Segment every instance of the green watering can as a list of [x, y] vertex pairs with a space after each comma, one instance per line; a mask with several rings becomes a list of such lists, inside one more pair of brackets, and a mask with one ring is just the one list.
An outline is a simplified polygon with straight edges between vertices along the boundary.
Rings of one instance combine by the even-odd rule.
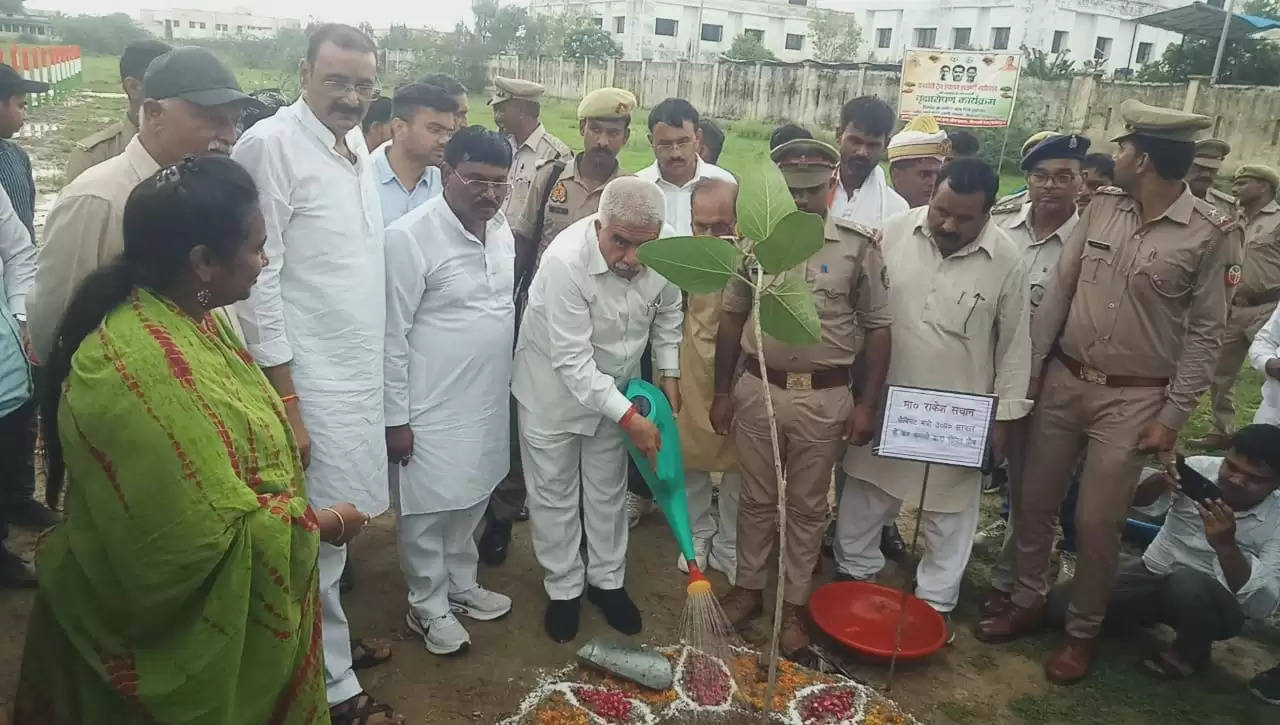
[[685, 478], [683, 459], [675, 416], [666, 397], [658, 387], [640, 378], [628, 380], [622, 391], [636, 408], [637, 413], [655, 424], [661, 436], [661, 447], [656, 457], [657, 471], [651, 467], [647, 458], [626, 438], [626, 444], [632, 458], [662, 510], [692, 573], [697, 571], [691, 527], [687, 508]]

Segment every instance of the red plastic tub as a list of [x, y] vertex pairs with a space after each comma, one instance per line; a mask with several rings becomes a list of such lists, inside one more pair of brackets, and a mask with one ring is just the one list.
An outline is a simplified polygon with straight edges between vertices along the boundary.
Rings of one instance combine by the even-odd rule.
[[[846, 647], [863, 654], [887, 660], [892, 656], [902, 595], [898, 590], [868, 582], [833, 582], [818, 589], [810, 599], [809, 608], [812, 619], [818, 627]], [[908, 594], [906, 598], [906, 612], [898, 660], [912, 660], [929, 656], [943, 647], [947, 637], [947, 627], [942, 615], [922, 600]]]

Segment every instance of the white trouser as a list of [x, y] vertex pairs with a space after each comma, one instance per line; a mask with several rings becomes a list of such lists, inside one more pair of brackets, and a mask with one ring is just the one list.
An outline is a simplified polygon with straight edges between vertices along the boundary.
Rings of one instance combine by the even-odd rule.
[[397, 522], [397, 542], [401, 569], [408, 587], [409, 607], [421, 622], [450, 613], [449, 595], [463, 593], [477, 586], [478, 548], [473, 535], [488, 503], [486, 499], [466, 509], [422, 514], [400, 515]]
[[711, 512], [713, 489], [710, 472], [689, 469], [685, 471], [687, 506], [694, 540], [711, 541], [711, 550], [718, 560], [730, 565], [736, 562], [737, 519], [742, 476], [737, 470], [723, 473], [717, 502], [718, 522]]
[[[975, 486], [971, 502], [963, 511], [957, 513], [923, 512], [921, 524], [925, 550], [918, 567], [916, 596], [943, 613], [953, 611], [958, 600], [963, 575], [969, 559], [979, 518], [980, 487]], [[836, 560], [838, 570], [858, 580], [872, 579], [884, 567], [885, 559], [879, 548], [882, 527], [893, 520], [902, 502], [869, 482], [850, 476], [847, 480], [841, 499], [837, 523]]]
[[322, 631], [326, 677], [327, 700], [330, 705], [336, 705], [358, 695], [362, 690], [352, 666], [351, 642], [347, 618], [342, 608], [339, 587], [339, 581], [346, 562], [348, 551], [347, 547], [336, 547], [323, 542], [319, 544], [318, 559], [319, 595], [322, 612]]
[[[625, 499], [627, 482], [626, 454], [622, 429], [610, 421], [602, 421], [594, 436], [538, 430], [532, 414], [520, 405], [519, 426], [522, 461], [528, 495], [529, 519], [536, 558], [545, 571], [544, 586], [550, 600], [568, 600], [582, 595], [586, 583], [601, 589], [620, 589], [624, 582], [628, 533]], [[579, 548], [585, 522], [588, 560], [585, 565]]]

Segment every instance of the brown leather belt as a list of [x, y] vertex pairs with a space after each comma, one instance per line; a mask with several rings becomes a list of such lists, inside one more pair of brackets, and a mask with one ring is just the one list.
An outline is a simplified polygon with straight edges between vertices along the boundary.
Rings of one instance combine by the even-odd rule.
[[[827, 368], [805, 373], [789, 372], [773, 369], [767, 369], [769, 382], [773, 385], [788, 390], [818, 390], [850, 385], [850, 367], [837, 368]], [[758, 378], [760, 374], [759, 361], [755, 356], [744, 354], [745, 370]]]
[[1233, 300], [1233, 305], [1243, 307], [1251, 307], [1280, 302], [1280, 288], [1268, 291], [1252, 296], [1248, 296], [1238, 293]]
[[1101, 371], [1086, 365], [1068, 356], [1060, 350], [1055, 350], [1056, 356], [1075, 377], [1082, 381], [1109, 387], [1166, 387], [1169, 382], [1169, 378], [1152, 378], [1135, 376], [1109, 375]]

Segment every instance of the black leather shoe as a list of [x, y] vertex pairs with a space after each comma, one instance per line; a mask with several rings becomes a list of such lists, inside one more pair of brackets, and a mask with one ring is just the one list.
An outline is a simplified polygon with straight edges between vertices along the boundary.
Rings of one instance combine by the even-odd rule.
[[530, 516], [529, 511], [527, 505], [521, 507], [520, 511], [515, 515], [515, 520], [521, 522], [528, 521]]
[[486, 526], [478, 543], [479, 559], [487, 565], [494, 566], [500, 565], [507, 559], [511, 535], [512, 523], [503, 521], [491, 517], [486, 519]]
[[907, 548], [896, 523], [883, 527], [880, 545], [880, 549], [882, 553], [887, 559], [894, 560], [898, 560], [906, 556], [907, 552]]
[[588, 600], [602, 610], [610, 626], [624, 634], [631, 635], [638, 634], [642, 629], [642, 621], [640, 612], [626, 592], [624, 588], [607, 590], [589, 586], [587, 596]]
[[568, 600], [550, 600], [547, 606], [544, 619], [545, 628], [548, 635], [555, 641], [559, 643], [565, 643], [573, 640], [577, 636], [579, 625], [581, 597]]
[[33, 588], [37, 586], [38, 580], [33, 566], [0, 544], [0, 588]]
[[40, 502], [30, 498], [26, 499], [9, 510], [8, 519], [11, 524], [24, 528], [42, 531], [56, 524], [60, 521], [59, 515]]

